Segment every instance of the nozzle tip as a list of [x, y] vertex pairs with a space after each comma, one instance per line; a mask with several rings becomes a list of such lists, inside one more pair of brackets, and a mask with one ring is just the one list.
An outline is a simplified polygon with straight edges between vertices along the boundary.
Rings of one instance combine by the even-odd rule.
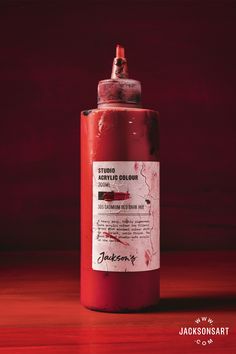
[[119, 44], [117, 44], [116, 49], [116, 57], [119, 58], [124, 58], [125, 56], [125, 54], [124, 47]]

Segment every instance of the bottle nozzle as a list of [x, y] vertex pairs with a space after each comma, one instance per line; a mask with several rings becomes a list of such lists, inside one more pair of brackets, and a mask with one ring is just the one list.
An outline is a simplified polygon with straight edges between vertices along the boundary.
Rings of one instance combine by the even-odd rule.
[[117, 44], [116, 49], [116, 57], [114, 58], [112, 70], [111, 79], [123, 79], [128, 78], [128, 73], [127, 60], [126, 62], [124, 47], [119, 44]]
[[125, 54], [124, 47], [119, 44], [117, 44], [116, 49], [116, 58], [125, 58]]
[[112, 71], [111, 75], [111, 79], [101, 80], [98, 85], [98, 107], [115, 107], [119, 106], [126, 107], [141, 107], [141, 85], [139, 81], [128, 78], [128, 71], [127, 62], [125, 56], [125, 51], [123, 46], [117, 43], [116, 50], [116, 55], [113, 61]]

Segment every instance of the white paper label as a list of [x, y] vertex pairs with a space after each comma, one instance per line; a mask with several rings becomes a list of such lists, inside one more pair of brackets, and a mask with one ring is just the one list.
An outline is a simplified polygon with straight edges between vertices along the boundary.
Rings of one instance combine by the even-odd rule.
[[159, 220], [159, 185], [160, 167], [159, 162], [125, 161], [97, 161], [93, 163], [93, 229], [92, 252], [92, 269], [100, 271], [129, 272], [146, 271], [157, 269], [160, 267], [160, 254], [159, 237], [160, 233]]

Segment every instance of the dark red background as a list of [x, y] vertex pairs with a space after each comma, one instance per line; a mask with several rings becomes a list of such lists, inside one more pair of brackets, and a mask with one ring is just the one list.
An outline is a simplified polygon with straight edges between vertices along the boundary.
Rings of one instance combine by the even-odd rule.
[[66, 1], [0, 1], [0, 133], [0, 178], [1, 192], [0, 215], [1, 250], [54, 249], [79, 249], [79, 130], [80, 110], [96, 107], [96, 87], [98, 79], [109, 78], [116, 42], [125, 44], [131, 77], [142, 80], [144, 107], [159, 109], [161, 116], [161, 236], [163, 249], [230, 249], [236, 246], [235, 229], [236, 169], [235, 165], [236, 121], [235, 83], [236, 79], [236, 4], [232, 1], [161, 1], [89, 2], [85, 5]]

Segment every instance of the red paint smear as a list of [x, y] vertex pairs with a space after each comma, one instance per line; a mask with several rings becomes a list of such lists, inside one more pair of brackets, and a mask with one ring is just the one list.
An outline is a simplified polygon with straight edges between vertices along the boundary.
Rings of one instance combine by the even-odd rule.
[[130, 246], [128, 245], [130, 244], [124, 241], [121, 241], [120, 239], [113, 235], [107, 232], [103, 232], [103, 234], [107, 237], [111, 238], [123, 244], [124, 245]]
[[145, 253], [145, 262], [147, 266], [148, 266], [151, 261], [152, 257], [151, 252], [148, 250], [146, 250]]
[[111, 191], [113, 192], [108, 192], [104, 193], [104, 195], [103, 199], [106, 201], [122, 200], [126, 200], [130, 198], [130, 194], [127, 192], [117, 192]]

